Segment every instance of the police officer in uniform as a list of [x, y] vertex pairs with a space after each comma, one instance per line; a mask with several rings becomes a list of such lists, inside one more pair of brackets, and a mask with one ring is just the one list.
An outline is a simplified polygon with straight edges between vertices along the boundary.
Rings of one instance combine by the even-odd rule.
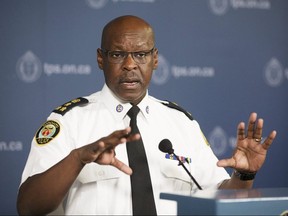
[[[148, 88], [153, 71], [158, 67], [158, 51], [155, 46], [154, 33], [150, 25], [139, 17], [127, 15], [116, 18], [108, 23], [103, 29], [101, 47], [97, 51], [97, 61], [100, 69], [104, 71], [105, 83], [102, 90], [89, 96], [77, 98], [55, 109], [36, 133], [31, 145], [31, 150], [23, 173], [18, 195], [17, 206], [19, 214], [48, 214], [60, 210], [67, 214], [133, 215], [132, 206], [130, 177], [134, 171], [130, 168], [125, 144], [142, 139], [146, 154], [150, 175], [157, 214], [176, 214], [177, 206], [159, 198], [160, 192], [169, 192], [182, 191], [182, 194], [193, 194], [199, 189], [183, 169], [177, 166], [178, 162], [173, 155], [159, 151], [158, 144], [164, 139], [169, 139], [177, 153], [203, 190], [216, 189], [243, 189], [252, 187], [254, 177], [265, 161], [267, 151], [276, 136], [276, 131], [272, 131], [265, 140], [261, 141], [263, 124], [263, 119], [257, 119], [257, 113], [251, 113], [246, 128], [244, 122], [239, 123], [237, 130], [237, 139], [236, 148], [231, 158], [218, 161], [205, 138], [196, 120], [188, 113], [175, 104], [157, 99], [148, 94]], [[131, 133], [130, 118], [127, 113], [133, 105], [137, 105], [140, 110], [136, 120], [140, 133]], [[234, 168], [234, 172], [229, 176], [224, 167]]]

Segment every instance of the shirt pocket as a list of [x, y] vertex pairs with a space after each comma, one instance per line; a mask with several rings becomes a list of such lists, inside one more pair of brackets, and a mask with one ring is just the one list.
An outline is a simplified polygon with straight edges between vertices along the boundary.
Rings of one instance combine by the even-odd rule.
[[113, 167], [109, 165], [101, 165], [94, 163], [89, 163], [91, 164], [86, 164], [84, 168], [82, 169], [77, 178], [77, 180], [83, 184], [99, 181], [111, 179], [116, 179], [120, 177], [121, 175], [121, 171], [120, 171], [114, 167]]
[[[189, 175], [188, 174], [181, 165], [179, 167], [179, 162], [175, 160], [167, 159], [165, 160], [160, 162], [160, 169], [161, 173], [165, 179], [166, 184], [169, 184], [173, 189], [174, 190], [187, 191], [191, 191], [193, 184]], [[185, 162], [184, 165], [189, 170], [190, 167]]]

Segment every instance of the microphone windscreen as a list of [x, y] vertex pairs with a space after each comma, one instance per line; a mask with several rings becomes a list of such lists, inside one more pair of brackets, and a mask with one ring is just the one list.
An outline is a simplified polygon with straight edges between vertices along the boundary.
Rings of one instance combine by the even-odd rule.
[[159, 143], [159, 147], [158, 145], [160, 151], [163, 151], [161, 152], [172, 154], [174, 151], [172, 147], [172, 144], [170, 140], [168, 139], [164, 139]]

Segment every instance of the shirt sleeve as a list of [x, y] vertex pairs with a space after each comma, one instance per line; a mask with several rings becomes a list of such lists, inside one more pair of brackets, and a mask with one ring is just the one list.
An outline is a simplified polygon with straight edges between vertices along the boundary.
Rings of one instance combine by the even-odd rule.
[[217, 166], [218, 158], [214, 153], [209, 143], [205, 137], [198, 123], [193, 119], [193, 128], [194, 134], [193, 132], [194, 139], [198, 143], [194, 146], [193, 150], [193, 159], [192, 163], [193, 169], [198, 180], [200, 185], [205, 189], [210, 188], [216, 189], [223, 180], [231, 178], [225, 169], [225, 168]]
[[68, 126], [65, 122], [65, 118], [58, 114], [53, 113], [48, 117], [46, 122], [42, 124], [35, 134], [35, 135], [31, 143], [31, 147], [30, 151], [23, 173], [22, 172], [21, 184], [29, 177], [43, 172], [45, 171], [57, 163], [69, 154], [73, 148], [73, 143], [71, 137], [68, 136]]

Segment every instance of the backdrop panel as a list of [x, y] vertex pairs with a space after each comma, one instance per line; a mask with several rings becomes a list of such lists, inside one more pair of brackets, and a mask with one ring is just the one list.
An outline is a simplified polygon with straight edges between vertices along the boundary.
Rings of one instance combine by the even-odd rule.
[[137, 15], [147, 20], [154, 28], [156, 35], [156, 45], [159, 50], [159, 68], [154, 73], [149, 92], [158, 98], [172, 100], [191, 112], [199, 122], [216, 155], [220, 158], [230, 157], [235, 144], [237, 124], [241, 121], [247, 121], [250, 112], [254, 111], [265, 120], [264, 135], [275, 129], [279, 133], [269, 152], [265, 165], [257, 175], [254, 187], [288, 187], [288, 174], [286, 164], [288, 117], [288, 30], [287, 26], [288, 14], [288, 2], [284, 0], [165, 0], [41, 0], [0, 0], [0, 98], [1, 102], [0, 115], [0, 188], [0, 214], [16, 214], [16, 199], [22, 171], [30, 149], [30, 144], [35, 132], [54, 108], [73, 98], [90, 94], [101, 89], [104, 81], [102, 72], [98, 68], [96, 61], [96, 50], [100, 45], [101, 31], [106, 22], [117, 16], [127, 14]]

